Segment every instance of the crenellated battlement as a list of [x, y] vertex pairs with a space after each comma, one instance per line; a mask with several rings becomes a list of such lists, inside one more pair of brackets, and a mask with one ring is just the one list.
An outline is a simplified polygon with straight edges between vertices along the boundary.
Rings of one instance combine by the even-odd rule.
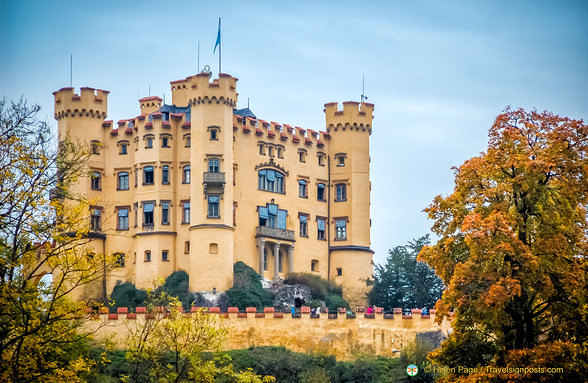
[[146, 97], [139, 99], [140, 108], [141, 112], [142, 115], [149, 114], [156, 112], [161, 108], [163, 100], [159, 97], [157, 96], [149, 96], [151, 97]]
[[182, 80], [173, 81], [170, 83], [172, 92], [172, 102], [177, 105], [185, 105], [189, 104], [196, 105], [205, 103], [210, 104], [214, 103], [219, 104], [224, 104], [233, 108], [237, 106], [237, 99], [236, 84], [238, 79], [227, 74], [221, 73], [217, 79], [210, 80], [211, 76], [207, 73], [201, 73]]
[[356, 130], [367, 131], [371, 134], [374, 105], [370, 103], [361, 103], [352, 101], [343, 102], [343, 107], [341, 110], [337, 102], [328, 103], [324, 105], [325, 107], [324, 111], [326, 115], [327, 132], [351, 129]]
[[79, 94], [76, 94], [74, 88], [70, 87], [65, 87], [53, 93], [55, 104], [55, 118], [58, 120], [64, 117], [89, 117], [105, 119], [107, 115], [107, 100], [109, 91], [87, 87], [82, 87]]
[[329, 132], [319, 131], [320, 132], [310, 129], [304, 129], [298, 126], [294, 127], [287, 124], [280, 124], [274, 121], [268, 122], [262, 119], [256, 119], [249, 117], [245, 118], [235, 114], [233, 116], [233, 129], [236, 131], [240, 130], [246, 134], [252, 133], [258, 136], [281, 141], [290, 141], [296, 144], [305, 145], [315, 145], [320, 148], [324, 146], [326, 142], [330, 137]]

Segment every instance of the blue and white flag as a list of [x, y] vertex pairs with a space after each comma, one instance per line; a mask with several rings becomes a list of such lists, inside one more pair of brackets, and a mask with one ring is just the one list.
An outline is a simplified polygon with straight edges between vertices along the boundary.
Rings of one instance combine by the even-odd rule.
[[217, 47], [220, 47], [221, 37], [221, 19], [219, 16], [219, 21], [217, 37], [215, 45], [213, 51], [213, 55], [215, 52]]

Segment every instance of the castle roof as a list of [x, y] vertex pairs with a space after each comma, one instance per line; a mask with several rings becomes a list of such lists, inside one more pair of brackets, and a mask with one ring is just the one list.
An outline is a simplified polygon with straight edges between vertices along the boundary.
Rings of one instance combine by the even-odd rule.
[[174, 114], [184, 114], [185, 116], [185, 120], [186, 122], [191, 121], [191, 110], [190, 106], [183, 107], [179, 107], [175, 105], [171, 105], [165, 104], [159, 109], [159, 112], [163, 113]]
[[233, 114], [243, 117], [243, 118], [250, 117], [254, 119], [258, 119], [257, 118], [249, 108], [243, 108], [241, 109], [235, 109], [233, 110]]

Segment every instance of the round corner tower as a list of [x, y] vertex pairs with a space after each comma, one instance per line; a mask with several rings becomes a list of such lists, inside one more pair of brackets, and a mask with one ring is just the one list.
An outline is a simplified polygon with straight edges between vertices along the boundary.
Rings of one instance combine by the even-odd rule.
[[329, 157], [330, 195], [330, 241], [329, 254], [330, 261], [329, 278], [337, 283], [342, 284], [346, 298], [352, 305], [365, 303], [367, 290], [366, 279], [372, 277], [373, 272], [372, 251], [370, 247], [370, 192], [371, 188], [370, 173], [369, 138], [371, 134], [374, 104], [344, 101], [342, 111], [336, 102], [325, 104], [326, 128], [331, 137], [328, 147]]
[[232, 285], [234, 252], [233, 201], [234, 190], [232, 169], [234, 160], [233, 147], [233, 109], [237, 104], [236, 78], [226, 74], [220, 74], [218, 79], [210, 80], [210, 74], [202, 73], [188, 78], [187, 97], [191, 110], [191, 131], [192, 141], [190, 157], [193, 177], [190, 194], [190, 241], [193, 255], [190, 261], [190, 291], [228, 290]]

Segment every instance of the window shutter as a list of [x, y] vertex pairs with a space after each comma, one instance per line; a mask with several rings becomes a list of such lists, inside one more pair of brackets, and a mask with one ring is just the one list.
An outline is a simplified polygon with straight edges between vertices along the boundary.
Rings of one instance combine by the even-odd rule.
[[318, 230], [323, 231], [325, 230], [325, 220], [323, 219], [319, 219], [318, 222]]
[[259, 207], [259, 217], [261, 218], [268, 219], [268, 208], [266, 207]]
[[281, 229], [286, 229], [286, 223], [287, 211], [283, 210], [279, 210], [278, 213], [278, 228]]
[[146, 214], [147, 213], [153, 212], [154, 208], [154, 204], [152, 203], [145, 203], [143, 206], [143, 210]]
[[307, 217], [306, 215], [302, 215], [298, 218], [300, 218], [300, 222], [303, 223], [307, 223]]
[[278, 213], [278, 205], [273, 204], [269, 204], [268, 207], [270, 216], [271, 215], [277, 215]]

